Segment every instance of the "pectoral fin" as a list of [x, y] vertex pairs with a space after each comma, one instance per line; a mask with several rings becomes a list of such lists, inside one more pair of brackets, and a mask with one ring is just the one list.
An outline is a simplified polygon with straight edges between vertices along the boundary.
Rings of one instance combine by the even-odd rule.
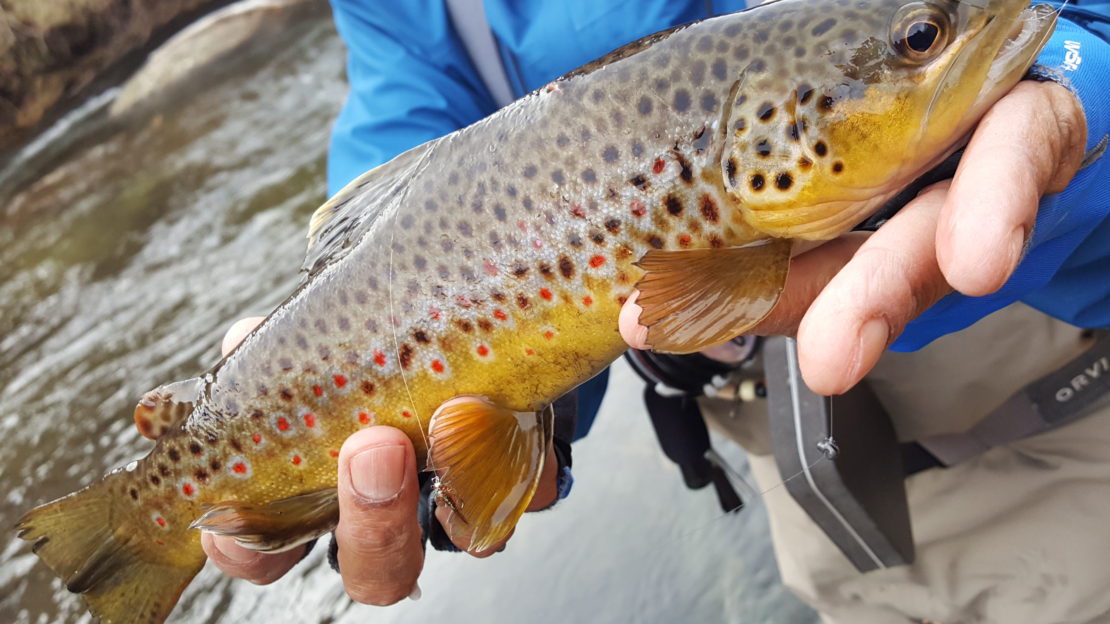
[[193, 410], [194, 404], [199, 397], [204, 381], [198, 377], [164, 385], [145, 393], [134, 410], [134, 419], [137, 427], [142, 435], [150, 439], [157, 439], [168, 431], [180, 425]]
[[771, 239], [759, 244], [736, 248], [649, 252], [636, 264], [646, 272], [637, 285], [640, 293], [636, 301], [643, 309], [638, 322], [648, 328], [647, 341], [653, 350], [676, 353], [690, 353], [730, 340], [754, 326], [773, 309], [785, 285], [792, 243], [784, 239]]
[[193, 522], [189, 527], [220, 535], [232, 536], [244, 548], [266, 552], [281, 552], [305, 543], [329, 532], [336, 527], [339, 512], [336, 488], [327, 488], [265, 504], [255, 505], [233, 502], [220, 503], [209, 507], [202, 516]]
[[484, 397], [465, 396], [446, 401], [433, 416], [429, 425], [429, 467], [435, 470], [440, 480], [438, 490], [441, 501], [455, 512], [453, 517], [463, 523], [472, 536], [467, 551], [485, 551], [508, 537], [536, 491], [553, 425], [550, 411], [520, 413], [494, 404]]

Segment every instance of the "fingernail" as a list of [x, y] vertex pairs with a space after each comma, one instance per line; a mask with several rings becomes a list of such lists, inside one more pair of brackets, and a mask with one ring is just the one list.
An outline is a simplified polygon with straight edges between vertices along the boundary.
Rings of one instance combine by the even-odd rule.
[[236, 543], [233, 539], [219, 536], [215, 536], [211, 543], [228, 562], [235, 564], [244, 564], [250, 562], [260, 555], [259, 551], [254, 551], [243, 547]]
[[1010, 236], [1009, 244], [1008, 273], [1012, 273], [1019, 263], [1024, 253], [1027, 241], [1027, 234], [1024, 227], [1018, 227]]
[[396, 498], [399, 494], [404, 482], [405, 470], [405, 449], [400, 445], [387, 445], [372, 448], [359, 452], [350, 459], [349, 466], [351, 484], [356, 493], [373, 503], [384, 503]]
[[408, 597], [411, 601], [418, 601], [422, 596], [422, 591], [418, 583], [414, 583], [413, 588]]
[[890, 327], [883, 319], [875, 318], [869, 320], [863, 324], [860, 330], [855, 356], [852, 363], [850, 380], [853, 384], [866, 374], [866, 370], [860, 370], [864, 367], [865, 359], [869, 365], [873, 358], [872, 353], [885, 349], [890, 338]]

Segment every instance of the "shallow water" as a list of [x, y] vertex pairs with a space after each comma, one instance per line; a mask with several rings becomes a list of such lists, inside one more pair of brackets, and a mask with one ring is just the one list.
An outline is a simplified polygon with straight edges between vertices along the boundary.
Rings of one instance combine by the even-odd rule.
[[[0, 526], [11, 526], [27, 508], [73, 491], [108, 470], [146, 453], [151, 444], [137, 434], [129, 414], [138, 396], [161, 383], [193, 376], [218, 359], [219, 340], [229, 323], [245, 315], [264, 314], [284, 297], [298, 280], [307, 218], [324, 197], [324, 159], [328, 130], [344, 96], [342, 48], [329, 24], [321, 22], [239, 77], [212, 84], [165, 111], [54, 159], [19, 195], [0, 195], [0, 476]], [[338, 577], [322, 562], [322, 547], [277, 584], [263, 588], [229, 580], [207, 567], [186, 592], [172, 619], [184, 622], [408, 622], [443, 617], [455, 622], [812, 622], [815, 617], [781, 587], [770, 550], [766, 517], [757, 501], [739, 515], [723, 517], [711, 492], [686, 491], [676, 468], [663, 458], [640, 404], [640, 383], [627, 368], [617, 365], [595, 430], [575, 447], [576, 491], [554, 511], [527, 516], [506, 551], [488, 560], [431, 552], [421, 580], [424, 598], [385, 609], [357, 605], [346, 599]], [[68, 592], [10, 532], [0, 542], [0, 621], [16, 623], [90, 621], [80, 600]]]

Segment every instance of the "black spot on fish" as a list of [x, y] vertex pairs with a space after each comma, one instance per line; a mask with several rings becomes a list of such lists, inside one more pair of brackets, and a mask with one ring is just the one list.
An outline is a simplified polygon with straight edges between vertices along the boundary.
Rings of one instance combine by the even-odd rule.
[[806, 54], [806, 48], [799, 46], [794, 49], [794, 54], [795, 58], [803, 58]]
[[638, 174], [629, 179], [629, 183], [633, 186], [637, 188], [638, 190], [646, 192], [650, 188], [650, 184], [647, 178], [643, 174]]
[[832, 169], [833, 173], [839, 174], [843, 171], [844, 167], [843, 163], [839, 161], [833, 162]]
[[564, 148], [570, 145], [570, 139], [564, 134], [559, 134], [556, 140], [557, 147]]
[[691, 97], [688, 91], [684, 89], [677, 89], [673, 98], [673, 106], [676, 111], [683, 112], [689, 110], [691, 103]]
[[191, 454], [195, 456], [199, 455], [203, 452], [203, 448], [201, 444], [196, 441], [191, 441], [189, 444], [189, 449]]
[[828, 18], [818, 24], [811, 30], [811, 34], [816, 37], [823, 35], [836, 25], [837, 21], [835, 18]]
[[766, 68], [766, 62], [762, 59], [755, 59], [748, 65], [748, 70], [754, 73], [758, 73], [763, 72]]
[[527, 273], [529, 269], [523, 262], [516, 261], [512, 267], [511, 271], [514, 276], [518, 278], [523, 278]]
[[346, 317], [339, 317], [337, 320], [337, 326], [340, 331], [345, 332], [350, 329], [350, 320]]
[[534, 207], [534, 203], [532, 199], [528, 197], [524, 197], [522, 201], [522, 207], [529, 212], [533, 211]]
[[610, 218], [605, 221], [604, 226], [608, 232], [614, 235], [618, 234], [620, 232], [621, 220], [614, 218]]
[[150, 475], [149, 479], [152, 484], [156, 486], [160, 485], [161, 484], [161, 480], [159, 476], [155, 475]]
[[507, 300], [505, 294], [499, 291], [493, 291], [490, 296], [493, 300], [499, 303], [503, 303]]
[[448, 267], [443, 264], [439, 264], [436, 269], [437, 271], [437, 275], [442, 279], [448, 279], [450, 276], [450, 271]]
[[814, 151], [818, 156], [823, 157], [827, 154], [827, 148], [826, 144], [822, 141], [817, 141], [814, 145]]
[[255, 420], [259, 420], [263, 418], [265, 414], [260, 410], [256, 409], [251, 412], [250, 417]]
[[582, 180], [587, 183], [596, 183], [597, 179], [595, 171], [591, 167], [582, 172], [581, 177]]
[[416, 329], [413, 333], [413, 337], [416, 342], [423, 344], [429, 344], [430, 340], [427, 335], [426, 332], [421, 329]]
[[706, 92], [702, 95], [701, 102], [701, 107], [704, 112], [711, 113], [715, 111], [719, 101], [715, 94], [711, 92]]
[[683, 205], [681, 199], [672, 194], [668, 194], [664, 199], [664, 204], [668, 213], [676, 217], [681, 215], [683, 211]]
[[710, 223], [717, 223], [719, 219], [719, 213], [715, 202], [711, 196], [707, 194], [702, 194], [700, 201], [700, 211], [703, 218]]
[[[217, 471], [222, 468], [222, 464], [220, 460], [215, 458], [210, 461], [209, 465], [212, 471]], [[242, 451], [242, 446], [235, 439], [231, 440], [233, 448], [237, 451]]]
[[693, 182], [693, 172], [690, 164], [681, 153], [676, 152], [675, 157], [677, 162], [680, 166], [680, 177], [685, 183], [690, 184]]
[[818, 107], [825, 112], [829, 112], [833, 110], [834, 102], [835, 102], [834, 98], [828, 95], [823, 95], [820, 99], [818, 103]]
[[778, 30], [783, 33], [784, 33], [793, 28], [794, 24], [792, 20], [788, 19], [784, 19], [777, 23]]
[[404, 229], [410, 229], [413, 224], [414, 220], [411, 214], [405, 214], [400, 220], [401, 227]]
[[456, 325], [459, 329], [465, 333], [469, 333], [473, 331], [473, 327], [472, 323], [468, 320], [464, 319], [460, 319], [456, 321]]
[[304, 350], [308, 348], [308, 343], [305, 337], [301, 334], [297, 334], [294, 339], [294, 342], [298, 348]]
[[736, 160], [732, 157], [729, 157], [726, 162], [726, 175], [730, 186], [735, 188], [736, 184], [735, 177], [738, 169]]
[[733, 125], [733, 129], [736, 134], [742, 133], [747, 127], [747, 123], [745, 118], [738, 118]]
[[650, 114], [653, 109], [653, 103], [651, 99], [647, 96], [642, 96], [637, 105], [637, 109], [640, 114], [645, 116]]
[[668, 91], [670, 87], [670, 82], [664, 78], [660, 78], [655, 81], [654, 86], [655, 91], [660, 95], [664, 95]]
[[745, 60], [749, 57], [750, 53], [749, 48], [743, 45], [740, 45], [735, 48], [733, 55], [736, 59], [741, 61]]
[[562, 170], [556, 170], [551, 173], [551, 178], [554, 183], [558, 185], [564, 184], [565, 180], [565, 176]]
[[638, 141], [633, 141], [631, 145], [631, 152], [634, 157], [638, 157], [642, 156], [644, 152], [644, 148], [642, 143]]
[[286, 401], [292, 401], [294, 397], [293, 393], [287, 388], [282, 388], [279, 392], [279, 397]]
[[400, 363], [401, 368], [406, 370], [411, 366], [413, 354], [413, 348], [406, 343], [403, 343], [400, 348], [398, 355], [398, 359]]
[[609, 145], [603, 151], [602, 155], [605, 162], [610, 163], [616, 162], [619, 158], [619, 150], [614, 146]]
[[489, 241], [491, 246], [496, 249], [500, 248], [502, 244], [499, 233], [492, 229], [489, 233]]
[[700, 52], [707, 52], [712, 49], [713, 42], [711, 36], [707, 35], [703, 35], [698, 41], [695, 49]]
[[733, 37], [737, 35], [741, 32], [742, 28], [741, 24], [735, 22], [728, 25], [724, 30], [724, 34], [730, 37]]
[[522, 294], [518, 294], [516, 298], [516, 303], [520, 309], [527, 309], [530, 307], [530, 303], [527, 297]]
[[367, 380], [363, 380], [360, 385], [360, 389], [365, 395], [370, 396], [374, 396], [376, 389], [375, 384]]
[[786, 131], [787, 138], [793, 141], [799, 140], [799, 130], [797, 122], [793, 121], [787, 126]]
[[581, 236], [576, 232], [571, 232], [567, 234], [567, 241], [572, 247], [579, 248], [582, 246], [583, 242]]
[[693, 86], [700, 86], [703, 84], [707, 68], [705, 61], [701, 60], [696, 60], [690, 67], [689, 79]]
[[457, 224], [457, 230], [465, 236], [470, 237], [473, 235], [473, 231], [472, 227], [470, 223], [466, 221], [459, 221]]
[[472, 282], [476, 280], [476, 275], [473, 270], [469, 267], [464, 266], [459, 269], [460, 276], [461, 276], [468, 282]]
[[138, 500], [139, 496], [139, 494], [136, 488], [131, 488], [130, 487], [129, 492], [130, 497], [134, 500]]
[[718, 58], [714, 62], [711, 68], [712, 75], [718, 80], [721, 81], [725, 80], [727, 73], [727, 64], [723, 59]]
[[589, 231], [589, 237], [592, 242], [598, 245], [603, 245], [605, 241], [605, 237], [600, 231], [596, 230]]
[[522, 173], [525, 178], [532, 178], [536, 176], [537, 170], [536, 166], [532, 165], [526, 165]]
[[767, 157], [771, 155], [772, 151], [772, 147], [769, 141], [765, 138], [757, 141], [755, 146], [755, 150], [758, 155], [762, 157]]
[[753, 39], [758, 43], [764, 43], [768, 41], [770, 37], [770, 29], [761, 29], [754, 32]]
[[660, 237], [655, 235], [652, 235], [647, 238], [648, 245], [655, 249], [661, 249], [664, 245], [664, 241]]
[[799, 158], [798, 162], [798, 166], [801, 170], [805, 171], [811, 168], [813, 162], [808, 158], [803, 156]]
[[480, 318], [476, 321], [479, 327], [483, 332], [489, 332], [493, 330], [493, 325], [488, 319], [484, 318]]
[[550, 280], [554, 278], [554, 274], [552, 269], [550, 265], [546, 262], [540, 262], [538, 265], [538, 271], [546, 278]]
[[163, 464], [159, 464], [158, 467], [159, 474], [164, 478], [169, 477], [171, 472], [167, 466]]
[[203, 469], [198, 469], [194, 472], [194, 476], [198, 482], [202, 483], [206, 483], [208, 479], [208, 472]]
[[761, 104], [757, 111], [757, 115], [760, 120], [764, 122], [769, 122], [775, 115], [776, 109], [770, 102], [766, 102]]
[[763, 174], [753, 174], [750, 179], [750, 186], [753, 191], [758, 191], [762, 190], [765, 184], [765, 180]]
[[564, 255], [559, 257], [558, 266], [561, 274], [567, 279], [571, 279], [574, 274], [574, 265], [570, 258]]
[[178, 462], [181, 458], [179, 451], [175, 448], [170, 448], [167, 453], [167, 455], [172, 462]]
[[775, 184], [778, 189], [784, 191], [789, 189], [792, 185], [793, 181], [792, 177], [789, 173], [783, 172], [776, 175], [775, 180]]

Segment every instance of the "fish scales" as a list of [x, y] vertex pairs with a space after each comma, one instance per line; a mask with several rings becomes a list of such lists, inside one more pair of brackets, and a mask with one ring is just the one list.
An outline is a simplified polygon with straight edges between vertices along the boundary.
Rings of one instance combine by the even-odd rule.
[[[539, 465], [471, 459], [452, 474], [458, 446], [434, 430], [433, 415], [450, 398], [475, 395], [509, 412], [534, 412], [603, 369], [626, 348], [615, 324], [621, 306], [638, 286], [652, 345], [669, 350], [693, 350], [751, 326], [772, 308], [785, 280], [790, 238], [827, 239], [844, 232], [959, 144], [984, 110], [1019, 78], [1051, 30], [1051, 16], [1015, 0], [993, 0], [980, 6], [875, 0], [783, 0], [753, 10], [672, 29], [626, 46], [540, 89], [481, 122], [408, 152], [357, 180], [313, 216], [307, 280], [206, 377], [152, 391], [138, 406], [135, 419], [146, 435], [161, 434], [150, 454], [88, 489], [30, 512], [20, 524], [21, 533], [105, 621], [161, 621], [203, 561], [194, 524], [228, 504], [239, 527], [284, 515], [322, 532], [333, 522], [339, 448], [352, 432], [379, 423], [400, 428], [412, 439], [420, 462], [441, 473], [447, 503], [477, 510], [472, 479], [500, 482], [500, 471], [523, 473], [491, 496], [516, 496], [514, 512], [490, 511], [490, 534], [505, 535], [530, 499]], [[254, 545], [270, 551], [297, 543], [295, 525], [269, 528], [289, 540]], [[540, 444], [522, 455], [543, 454], [539, 430], [521, 418], [520, 436]], [[96, 527], [88, 536], [64, 531], [77, 520]], [[497, 427], [467, 441], [480, 447]]]

